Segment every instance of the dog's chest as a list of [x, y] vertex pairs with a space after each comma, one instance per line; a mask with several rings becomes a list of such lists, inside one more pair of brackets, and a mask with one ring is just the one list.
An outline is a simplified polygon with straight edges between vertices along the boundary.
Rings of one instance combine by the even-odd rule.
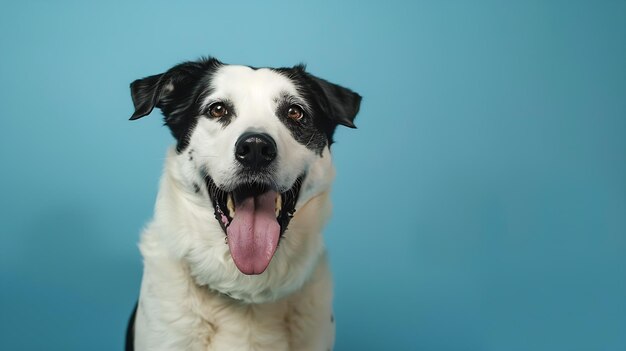
[[187, 330], [187, 337], [195, 341], [198, 350], [220, 351], [225, 350], [258, 351], [308, 351], [329, 351], [334, 343], [334, 325], [329, 296], [321, 290], [327, 284], [312, 284], [290, 297], [274, 303], [258, 304], [245, 304], [236, 302], [221, 295], [197, 294], [191, 304], [197, 306], [195, 313], [197, 323], [191, 323], [195, 330]]
[[207, 350], [224, 350], [228, 349], [239, 350], [256, 350], [260, 351], [269, 350], [289, 350], [292, 337], [289, 323], [289, 318], [285, 317], [288, 312], [284, 306], [274, 306], [275, 311], [260, 310], [255, 307], [243, 307], [231, 308], [228, 313], [215, 315], [208, 324], [212, 334], [207, 341]]

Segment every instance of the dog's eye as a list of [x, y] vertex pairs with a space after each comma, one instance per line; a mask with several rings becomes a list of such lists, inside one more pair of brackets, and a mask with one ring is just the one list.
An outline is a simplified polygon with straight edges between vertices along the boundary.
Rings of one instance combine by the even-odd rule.
[[288, 110], [287, 115], [290, 119], [292, 119], [296, 121], [298, 121], [302, 119], [304, 115], [304, 113], [301, 107], [297, 105], [291, 105]]
[[212, 104], [209, 109], [209, 112], [212, 117], [219, 118], [223, 117], [227, 115], [228, 115], [228, 111], [223, 103], [219, 102], [215, 102], [217, 103]]

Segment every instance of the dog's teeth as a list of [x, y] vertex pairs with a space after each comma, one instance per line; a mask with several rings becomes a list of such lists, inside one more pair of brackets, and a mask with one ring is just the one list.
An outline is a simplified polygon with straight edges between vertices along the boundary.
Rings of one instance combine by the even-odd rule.
[[230, 217], [233, 218], [235, 214], [235, 208], [233, 199], [231, 193], [228, 193], [227, 198], [227, 208], [229, 212]]
[[282, 208], [282, 196], [279, 194], [276, 198], [275, 212], [277, 217], [278, 217]]

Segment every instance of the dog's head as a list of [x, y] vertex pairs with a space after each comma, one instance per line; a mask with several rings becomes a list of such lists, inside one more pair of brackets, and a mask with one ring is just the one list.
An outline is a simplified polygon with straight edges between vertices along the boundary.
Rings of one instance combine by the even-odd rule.
[[223, 64], [214, 58], [179, 64], [164, 73], [137, 80], [130, 85], [135, 110], [132, 120], [147, 116], [156, 106], [163, 112], [166, 124], [177, 141], [176, 152], [182, 163], [185, 184], [211, 200], [216, 220], [226, 236], [231, 255], [238, 269], [245, 274], [261, 274], [267, 267], [295, 212], [312, 198], [328, 189], [333, 174], [329, 150], [336, 127], [340, 124], [354, 128], [353, 120], [359, 109], [361, 97], [350, 90], [311, 75], [301, 65], [290, 68], [258, 68]]

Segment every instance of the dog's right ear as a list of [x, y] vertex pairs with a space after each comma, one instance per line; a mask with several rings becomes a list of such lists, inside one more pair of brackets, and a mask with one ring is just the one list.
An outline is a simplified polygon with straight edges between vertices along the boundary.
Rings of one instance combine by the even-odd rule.
[[197, 82], [222, 64], [219, 60], [208, 56], [197, 61], [192, 61], [184, 62], [173, 67], [164, 73], [151, 76], [136, 80], [130, 85], [131, 95], [135, 110], [130, 119], [135, 120], [150, 114], [155, 107], [160, 108], [167, 118], [176, 118], [173, 114], [177, 111], [182, 111], [189, 107], [191, 103], [188, 98], [193, 92], [193, 88]]
[[160, 99], [162, 94], [164, 73], [163, 73], [136, 80], [130, 84], [131, 95], [135, 110], [129, 120], [135, 120], [150, 114], [154, 107], [158, 105]]

